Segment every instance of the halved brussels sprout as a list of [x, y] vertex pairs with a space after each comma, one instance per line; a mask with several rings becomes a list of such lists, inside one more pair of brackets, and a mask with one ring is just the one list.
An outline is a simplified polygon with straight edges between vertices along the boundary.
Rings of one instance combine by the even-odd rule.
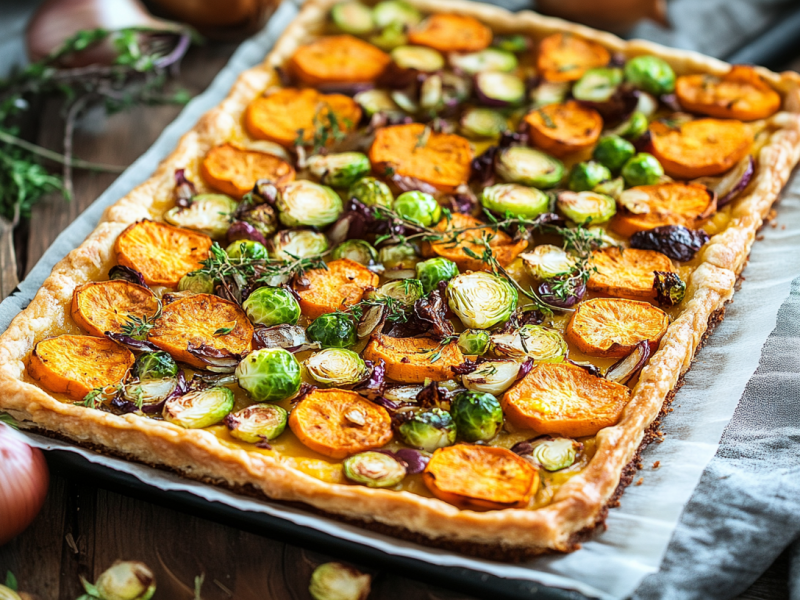
[[507, 35], [496, 35], [493, 40], [492, 45], [503, 50], [517, 54], [525, 52], [530, 49], [529, 39], [525, 36], [521, 34], [509, 34]]
[[408, 92], [396, 90], [390, 93], [392, 100], [404, 111], [408, 113], [414, 113], [418, 112], [420, 108], [418, 105], [416, 100], [410, 96]]
[[324, 184], [336, 188], [347, 188], [363, 176], [371, 172], [371, 165], [367, 156], [359, 152], [343, 152], [330, 154], [313, 156], [307, 159], [307, 166], [311, 173]]
[[385, 0], [375, 5], [373, 9], [373, 17], [378, 27], [385, 27], [392, 24], [398, 24], [410, 27], [419, 23], [422, 19], [422, 14], [413, 6], [401, 0]]
[[489, 332], [475, 329], [466, 329], [460, 334], [457, 342], [460, 350], [465, 355], [483, 355], [488, 348], [490, 337]]
[[354, 97], [354, 99], [368, 116], [372, 116], [379, 113], [390, 114], [402, 114], [402, 110], [392, 99], [391, 94], [387, 90], [375, 89], [371, 89], [357, 93]]
[[282, 434], [286, 427], [288, 415], [287, 411], [280, 406], [269, 404], [255, 404], [228, 415], [225, 419], [230, 435], [235, 438], [248, 443], [257, 443], [267, 440], [275, 439]]
[[593, 188], [594, 192], [612, 197], [616, 201], [625, 189], [625, 184], [624, 180], [621, 176], [619, 177], [602, 182]]
[[592, 161], [576, 163], [571, 170], [568, 182], [569, 189], [575, 192], [589, 191], [602, 182], [612, 179], [611, 172], [602, 164]]
[[314, 380], [328, 387], [336, 387], [356, 384], [363, 379], [367, 373], [367, 367], [362, 358], [355, 352], [342, 348], [328, 348], [315, 353], [303, 363], [308, 372]]
[[334, 249], [331, 256], [334, 260], [343, 259], [348, 259], [368, 267], [374, 267], [378, 262], [378, 253], [373, 246], [364, 240], [358, 239], [351, 239], [343, 242]]
[[592, 69], [588, 69], [578, 81], [573, 85], [572, 92], [574, 98], [581, 101], [602, 103], [607, 101], [613, 96], [623, 79], [623, 73], [622, 69], [616, 68], [596, 68]]
[[481, 195], [481, 202], [482, 206], [501, 215], [509, 214], [518, 218], [532, 219], [548, 211], [550, 200], [547, 194], [536, 188], [513, 183], [497, 184], [484, 188]]
[[616, 203], [613, 197], [592, 191], [582, 191], [580, 192], [563, 192], [558, 195], [557, 204], [558, 209], [568, 218], [576, 223], [581, 224], [589, 222], [596, 224], [607, 222], [616, 212]]
[[350, 481], [374, 488], [385, 488], [394, 486], [402, 481], [407, 473], [406, 467], [390, 455], [380, 452], [369, 451], [354, 455], [343, 461], [343, 472]]
[[642, 152], [637, 154], [627, 161], [622, 170], [622, 175], [628, 185], [632, 187], [647, 185], [652, 185], [658, 182], [664, 174], [664, 170], [658, 159], [651, 154]]
[[560, 182], [564, 174], [564, 166], [561, 161], [543, 152], [524, 146], [512, 146], [498, 153], [495, 169], [498, 176], [505, 181], [545, 189], [554, 187]]
[[369, 295], [370, 298], [378, 300], [387, 298], [391, 298], [401, 303], [410, 309], [417, 300], [424, 296], [425, 292], [422, 283], [416, 279], [402, 279], [387, 282]]
[[356, 569], [340, 563], [333, 562], [320, 565], [313, 572], [309, 587], [309, 592], [314, 600], [367, 600], [370, 590], [371, 577], [367, 574], [362, 573]]
[[394, 402], [417, 403], [417, 397], [419, 393], [426, 386], [420, 385], [401, 385], [399, 386], [387, 386], [387, 387], [383, 395], [385, 398]]
[[495, 437], [503, 425], [503, 413], [500, 403], [491, 393], [468, 391], [457, 394], [451, 404], [451, 413], [459, 439], [469, 442], [488, 441]]
[[131, 383], [124, 386], [122, 392], [123, 397], [127, 400], [134, 403], [138, 407], [151, 406], [159, 403], [166, 399], [177, 387], [177, 380], [173, 377], [158, 379], [148, 379], [142, 380], [137, 383]]
[[434, 408], [416, 412], [398, 426], [397, 431], [402, 441], [409, 446], [431, 452], [439, 448], [451, 445], [456, 441], [456, 427], [450, 414], [438, 408]]
[[381, 181], [373, 177], [363, 177], [354, 183], [349, 189], [348, 196], [357, 200], [368, 206], [381, 206], [387, 208], [391, 208], [394, 201], [393, 195], [388, 185]]
[[524, 253], [519, 256], [523, 261], [525, 268], [532, 277], [539, 280], [546, 280], [558, 276], [569, 274], [573, 271], [576, 263], [576, 259], [560, 248], [556, 246], [544, 244], [545, 245], [536, 246], [532, 252]]
[[518, 298], [517, 290], [505, 279], [486, 272], [479, 271], [459, 275], [450, 281], [447, 288], [448, 304], [451, 309], [460, 319], [466, 327], [476, 329], [487, 329], [508, 319], [516, 309]]
[[357, 342], [356, 327], [356, 320], [350, 315], [342, 313], [328, 313], [317, 317], [308, 327], [306, 331], [309, 340], [319, 342], [323, 348], [345, 348], [353, 345]]
[[343, 204], [339, 195], [332, 188], [304, 180], [297, 180], [286, 185], [282, 190], [277, 200], [280, 222], [289, 227], [306, 226], [321, 227], [331, 224], [337, 220], [343, 211]]
[[517, 58], [513, 53], [497, 48], [490, 48], [479, 51], [465, 54], [451, 53], [448, 58], [451, 66], [454, 68], [471, 75], [486, 71], [505, 72], [512, 72], [517, 68], [518, 64]]
[[331, 8], [331, 17], [337, 28], [346, 33], [357, 35], [362, 35], [371, 32], [375, 27], [372, 10], [359, 2], [351, 1], [347, 1], [338, 3]]
[[552, 104], [560, 104], [565, 101], [570, 91], [570, 82], [550, 82], [544, 81], [531, 91], [530, 98], [533, 104], [532, 108], [537, 109]]
[[380, 261], [387, 270], [410, 270], [413, 272], [416, 266], [421, 260], [414, 246], [407, 244], [397, 244], [399, 245], [385, 246], [379, 249], [379, 257]]
[[240, 214], [239, 219], [253, 226], [262, 236], [267, 237], [276, 231], [277, 227], [277, 216], [274, 208], [266, 202], [255, 206]]
[[533, 450], [531, 454], [531, 458], [546, 470], [551, 472], [561, 470], [572, 466], [575, 462], [578, 453], [582, 447], [580, 443], [568, 438], [545, 438], [540, 441], [536, 440], [532, 442]]
[[393, 61], [400, 67], [404, 69], [411, 69], [423, 72], [435, 72], [441, 70], [445, 64], [445, 60], [441, 53], [434, 49], [422, 46], [400, 46], [393, 49], [390, 54]]
[[675, 306], [681, 303], [685, 295], [686, 289], [686, 284], [677, 273], [670, 272], [654, 271], [654, 281], [653, 286], [656, 293], [656, 299], [662, 306]]
[[439, 282], [444, 281], [448, 281], [459, 274], [458, 266], [453, 261], [440, 257], [435, 257], [416, 264], [416, 273], [426, 295], [438, 287]]
[[672, 93], [675, 87], [676, 76], [673, 70], [667, 62], [655, 56], [644, 55], [635, 57], [627, 61], [624, 70], [625, 79], [636, 87], [656, 96]]
[[200, 194], [193, 197], [191, 205], [186, 208], [177, 206], [170, 209], [164, 214], [164, 220], [173, 225], [198, 231], [214, 238], [220, 238], [224, 236], [231, 224], [232, 216], [237, 206], [236, 201], [226, 195], [218, 194]]
[[325, 252], [328, 248], [328, 241], [324, 234], [315, 232], [311, 230], [302, 229], [304, 230], [286, 230], [278, 232], [272, 239], [271, 243], [272, 257], [277, 260], [291, 261], [297, 258], [304, 258], [319, 255]]
[[513, 74], [493, 71], [485, 71], [477, 74], [475, 78], [475, 89], [478, 97], [484, 104], [492, 106], [516, 106], [524, 102], [526, 90], [524, 81], [520, 78]]
[[[97, 592], [96, 596], [102, 600], [150, 600], [156, 591], [155, 577], [151, 570], [143, 563], [132, 561], [116, 561], [112, 566], [101, 574], [94, 586]], [[0, 598], [4, 597], [0, 592]]]
[[496, 395], [502, 394], [516, 382], [520, 369], [520, 363], [514, 360], [492, 360], [483, 362], [472, 372], [462, 376], [462, 383], [467, 389], [478, 392], [484, 392]]
[[398, 47], [408, 44], [408, 38], [406, 30], [402, 24], [392, 23], [383, 28], [380, 32], [369, 37], [369, 42], [385, 51], [390, 51]]
[[0, 584], [0, 600], [23, 600], [15, 591], [10, 588]]
[[626, 162], [636, 154], [636, 150], [632, 143], [625, 139], [617, 135], [606, 135], [599, 140], [593, 152], [593, 159], [606, 167], [613, 172], [617, 172], [624, 166]]
[[254, 323], [269, 327], [282, 324], [296, 324], [300, 316], [301, 312], [299, 305], [292, 292], [284, 288], [274, 287], [261, 287], [253, 291], [243, 303], [242, 307], [250, 320]]
[[624, 139], [635, 140], [642, 136], [649, 129], [649, 121], [647, 117], [644, 113], [637, 110], [631, 116], [631, 117], [613, 129], [609, 130], [609, 134], [622, 136]]
[[228, 256], [233, 259], [268, 259], [268, 252], [265, 246], [258, 242], [251, 240], [237, 240], [228, 245], [225, 251]]
[[433, 196], [424, 192], [418, 191], [409, 191], [403, 193], [395, 199], [393, 206], [395, 212], [405, 219], [422, 226], [426, 227], [434, 225], [441, 219], [441, 207]]
[[495, 138], [499, 136], [508, 129], [508, 123], [506, 117], [502, 114], [495, 110], [487, 108], [471, 108], [465, 110], [460, 121], [460, 131], [469, 137], [478, 138]]
[[137, 357], [133, 365], [132, 374], [140, 380], [156, 380], [166, 378], [173, 378], [177, 376], [178, 371], [178, 367], [175, 361], [169, 353], [161, 351], [143, 353]]
[[226, 387], [213, 387], [206, 389], [189, 393], [169, 399], [165, 404], [163, 410], [163, 418], [169, 422], [187, 429], [198, 429], [205, 428], [220, 422], [231, 412], [234, 406], [234, 393]]
[[563, 362], [568, 350], [567, 342], [558, 331], [539, 325], [526, 325], [514, 332], [493, 334], [491, 338], [493, 353], [499, 356], [520, 360], [530, 356], [537, 362], [559, 363]]
[[295, 357], [288, 351], [281, 348], [266, 348], [250, 352], [237, 366], [235, 373], [239, 386], [247, 392], [255, 402], [277, 402], [293, 396], [299, 391], [301, 382], [301, 368]]
[[186, 291], [201, 294], [212, 294], [214, 291], [214, 280], [208, 275], [203, 273], [195, 272], [184, 276], [179, 280], [178, 287], [178, 291]]

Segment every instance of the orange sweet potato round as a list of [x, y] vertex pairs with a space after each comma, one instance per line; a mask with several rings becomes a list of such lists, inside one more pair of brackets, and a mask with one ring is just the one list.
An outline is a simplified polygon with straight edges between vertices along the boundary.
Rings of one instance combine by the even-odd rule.
[[43, 340], [36, 344], [30, 358], [28, 369], [30, 376], [48, 390], [55, 393], [64, 393], [74, 400], [80, 400], [94, 389], [118, 383], [123, 379], [134, 361], [134, 356], [130, 351], [106, 338], [77, 335], [63, 335]]
[[[188, 351], [189, 344], [196, 346], [205, 345], [221, 350], [227, 350], [234, 354], [243, 354], [249, 352], [252, 347], [253, 327], [246, 314], [237, 304], [211, 294], [197, 294], [179, 299], [163, 307], [162, 316], [154, 323], [147, 340], [170, 354], [177, 360], [198, 368], [205, 368], [206, 364]], [[218, 331], [230, 329], [227, 334]]]
[[339, 459], [364, 451], [380, 448], [392, 440], [391, 418], [385, 409], [367, 400], [355, 392], [337, 389], [317, 389], [302, 399], [293, 409], [288, 420], [289, 426], [300, 441], [309, 448], [323, 455]]
[[675, 128], [657, 121], [650, 124], [652, 153], [660, 162], [668, 176], [681, 179], [692, 179], [704, 176], [718, 175], [730, 169], [747, 155], [753, 143], [753, 134], [749, 127], [740, 121], [704, 118], [690, 121]]
[[595, 376], [580, 367], [566, 363], [539, 363], [527, 375], [504, 394], [501, 403], [507, 419], [517, 427], [531, 429], [542, 434], [559, 434], [571, 437], [577, 437], [595, 435], [602, 429], [617, 423], [625, 406], [630, 399], [630, 390], [624, 385]]
[[74, 290], [71, 307], [71, 315], [76, 324], [91, 335], [102, 337], [107, 331], [119, 334], [130, 316], [141, 317], [154, 315], [158, 308], [158, 300], [152, 291], [141, 286], [121, 280], [115, 280], [96, 283], [87, 283], [79, 286]]
[[555, 33], [545, 38], [540, 42], [537, 58], [537, 67], [541, 76], [548, 81], [574, 81], [580, 79], [586, 70], [593, 68], [606, 66], [610, 60], [610, 54], [607, 49], [600, 45], [568, 33]]
[[610, 224], [612, 230], [623, 236], [630, 236], [637, 232], [665, 225], [682, 225], [693, 230], [703, 226], [716, 211], [717, 201], [716, 195], [703, 185], [672, 182], [632, 188], [623, 193], [623, 206], [626, 202], [635, 210], [621, 209], [615, 215]]
[[257, 180], [266, 179], [286, 184], [295, 178], [295, 172], [292, 166], [280, 158], [265, 152], [240, 148], [226, 142], [209, 150], [201, 164], [201, 173], [204, 179], [212, 188], [236, 198], [241, 198], [252, 190]]
[[[247, 107], [244, 117], [244, 124], [249, 134], [254, 138], [272, 141], [288, 148], [292, 148], [300, 137], [304, 143], [312, 142], [316, 128], [338, 129], [338, 133], [345, 134], [355, 130], [361, 117], [361, 109], [353, 99], [340, 94], [323, 94], [313, 89], [302, 89], [286, 88], [266, 96], [258, 97]], [[330, 131], [329, 144], [334, 143], [336, 136], [334, 131]]]
[[571, 100], [561, 104], [551, 104], [535, 110], [527, 114], [524, 119], [528, 125], [534, 145], [557, 156], [562, 156], [588, 149], [597, 142], [603, 127], [602, 118], [598, 112], [575, 101]]
[[311, 319], [315, 319], [323, 314], [330, 313], [358, 303], [365, 292], [378, 286], [379, 276], [360, 264], [349, 259], [338, 259], [327, 264], [327, 269], [315, 269], [307, 271], [302, 277], [296, 277], [293, 286], [300, 298], [299, 303], [303, 315]]
[[202, 268], [201, 261], [207, 259], [212, 242], [211, 238], [200, 233], [149, 220], [143, 220], [131, 225], [120, 234], [115, 243], [115, 251], [118, 263], [141, 272], [147, 285], [160, 285], [170, 287], [176, 287], [180, 279], [188, 273]]
[[372, 163], [373, 169], [378, 176], [383, 176], [388, 172], [419, 179], [445, 192], [453, 192], [459, 185], [468, 183], [471, 171], [472, 151], [468, 140], [455, 134], [437, 133], [426, 129], [420, 122], [386, 127], [378, 130], [369, 152], [369, 157]]
[[[451, 379], [452, 375], [451, 367], [464, 363], [464, 358], [457, 344], [453, 342], [443, 347], [437, 341], [427, 337], [413, 338], [397, 338], [381, 335], [373, 337], [363, 353], [363, 357], [374, 362], [381, 358], [386, 364], [386, 374], [389, 379], [404, 383], [423, 383], [426, 379], [439, 380]], [[433, 355], [440, 351], [440, 357], [432, 363]]]
[[753, 67], [744, 65], [734, 65], [729, 72], [721, 77], [699, 74], [682, 76], [677, 79], [675, 90], [681, 106], [690, 111], [719, 118], [729, 118], [750, 121], [767, 118], [780, 109], [781, 97], [758, 73]]
[[310, 85], [341, 83], [369, 83], [374, 81], [380, 76], [391, 61], [389, 55], [371, 44], [349, 35], [323, 36], [322, 37], [297, 49], [288, 64], [289, 72], [301, 82]]
[[423, 473], [423, 479], [429, 489], [437, 498], [463, 509], [479, 509], [500, 510], [510, 508], [523, 508], [527, 506], [532, 495], [537, 492], [539, 485], [539, 472], [529, 462], [507, 449], [499, 447], [459, 444], [436, 450]]
[[580, 304], [572, 316], [565, 331], [567, 339], [582, 352], [590, 356], [603, 357], [623, 357], [628, 355], [639, 342], [647, 340], [654, 352], [669, 324], [669, 317], [665, 312], [649, 303], [634, 300], [614, 298], [594, 298]]
[[628, 248], [621, 250], [617, 248], [607, 248], [594, 251], [591, 258], [590, 267], [594, 269], [587, 283], [587, 289], [599, 295], [648, 300], [656, 298], [656, 294], [653, 285], [655, 271], [674, 272], [675, 270], [669, 257], [657, 251]]
[[492, 31], [478, 20], [471, 16], [452, 14], [433, 14], [410, 31], [408, 35], [410, 43], [433, 48], [441, 52], [476, 52], [488, 47], [492, 40]]

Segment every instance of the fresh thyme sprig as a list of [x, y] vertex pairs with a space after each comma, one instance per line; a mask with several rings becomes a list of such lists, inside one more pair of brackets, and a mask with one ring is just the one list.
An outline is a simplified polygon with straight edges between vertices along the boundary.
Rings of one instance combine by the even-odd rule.
[[133, 315], [128, 316], [126, 322], [122, 325], [121, 330], [123, 334], [138, 340], [145, 340], [158, 319], [162, 316], [162, 304], [160, 300], [157, 300], [157, 311], [151, 316], [145, 315], [141, 316]]
[[114, 398], [123, 388], [123, 383], [118, 383], [107, 386], [92, 389], [81, 401], [74, 402], [73, 404], [89, 408], [96, 409], [99, 404], [103, 404], [107, 399]]
[[[347, 136], [347, 131], [352, 128], [352, 123], [347, 119], [342, 119], [341, 124], [339, 118], [331, 106], [327, 104], [323, 104], [318, 107], [313, 118], [313, 124], [314, 130], [312, 139], [310, 145], [311, 154], [318, 154], [326, 147], [330, 141], [337, 143], [343, 141]], [[305, 129], [299, 129], [294, 144], [295, 148], [304, 148], [309, 145], [305, 140]]]

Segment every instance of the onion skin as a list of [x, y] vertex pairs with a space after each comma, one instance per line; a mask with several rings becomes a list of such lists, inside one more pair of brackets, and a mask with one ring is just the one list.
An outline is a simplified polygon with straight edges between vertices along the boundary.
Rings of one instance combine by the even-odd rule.
[[17, 435], [7, 426], [0, 423], [0, 547], [26, 529], [40, 511], [46, 497], [49, 480], [49, 474], [43, 453], [39, 450], [32, 448], [20, 440]]

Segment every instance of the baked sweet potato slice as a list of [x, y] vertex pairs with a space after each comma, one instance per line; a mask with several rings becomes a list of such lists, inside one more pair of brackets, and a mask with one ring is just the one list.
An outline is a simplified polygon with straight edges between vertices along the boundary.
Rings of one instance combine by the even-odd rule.
[[340, 459], [364, 451], [381, 448], [392, 439], [391, 418], [386, 409], [367, 400], [355, 392], [337, 389], [317, 389], [302, 399], [293, 409], [289, 418], [289, 426], [298, 439], [311, 450], [330, 457]]
[[[456, 263], [461, 271], [471, 270], [476, 271], [481, 270], [490, 271], [491, 267], [484, 262], [468, 253], [480, 256], [484, 253], [485, 247], [480, 241], [485, 236], [491, 237], [489, 244], [495, 257], [501, 266], [506, 267], [522, 252], [526, 249], [528, 243], [525, 239], [514, 242], [510, 236], [501, 231], [494, 231], [490, 226], [460, 233], [455, 244], [447, 240], [429, 244], [430, 252], [426, 249], [425, 253], [446, 258]], [[469, 215], [454, 213], [449, 220], [444, 219], [437, 224], [436, 229], [443, 232], [454, 229], [462, 229], [470, 227], [478, 227], [484, 223]]]
[[528, 125], [534, 145], [557, 156], [561, 156], [585, 150], [591, 147], [597, 142], [603, 127], [602, 118], [598, 112], [575, 101], [571, 100], [561, 104], [551, 104], [535, 110], [527, 114], [524, 119]]
[[50, 392], [63, 393], [75, 400], [81, 400], [93, 389], [112, 385], [122, 381], [134, 361], [134, 356], [130, 351], [106, 338], [77, 335], [63, 335], [43, 340], [36, 344], [30, 358], [28, 369], [30, 376]]
[[323, 36], [322, 37], [297, 49], [288, 64], [290, 74], [303, 83], [310, 85], [345, 83], [373, 83], [391, 62], [389, 55], [371, 44], [350, 35]]
[[610, 224], [611, 229], [623, 236], [630, 236], [637, 232], [665, 225], [682, 225], [691, 229], [697, 229], [703, 226], [717, 210], [717, 195], [701, 184], [671, 182], [647, 186], [640, 186], [624, 191], [620, 198], [623, 208], [616, 213]]
[[440, 13], [431, 15], [410, 31], [408, 35], [409, 43], [429, 47], [444, 53], [451, 52], [476, 52], [484, 49], [490, 45], [493, 35], [491, 29], [473, 17], [465, 15], [449, 14]]
[[121, 334], [122, 327], [130, 317], [152, 317], [158, 310], [158, 301], [154, 293], [145, 287], [121, 280], [114, 280], [96, 283], [87, 283], [79, 286], [74, 290], [71, 307], [71, 315], [76, 324], [91, 335], [101, 337], [108, 331]]
[[226, 350], [234, 354], [240, 355], [249, 352], [252, 347], [253, 327], [246, 314], [237, 304], [211, 294], [198, 294], [181, 298], [163, 307], [162, 315], [155, 323], [148, 336], [149, 341], [170, 354], [177, 360], [198, 368], [206, 368], [207, 364], [188, 351], [190, 346], [199, 347], [204, 345], [219, 350]]
[[541, 434], [558, 434], [570, 437], [595, 436], [601, 429], [617, 424], [623, 410], [630, 399], [630, 390], [624, 385], [595, 376], [582, 368], [568, 363], [541, 363], [534, 366], [528, 374], [504, 394], [501, 403], [507, 419], [517, 427], [531, 429]]
[[240, 198], [252, 190], [257, 180], [262, 179], [268, 179], [276, 182], [287, 183], [293, 180], [296, 172], [292, 166], [282, 159], [269, 153], [245, 149], [226, 143], [210, 149], [201, 163], [201, 173], [203, 178], [212, 188], [236, 198]]
[[349, 259], [338, 259], [327, 264], [327, 269], [315, 269], [307, 271], [303, 276], [296, 277], [292, 285], [299, 297], [299, 303], [303, 315], [311, 319], [315, 319], [323, 314], [334, 312], [358, 303], [365, 292], [378, 286], [379, 282], [379, 276], [360, 264]]
[[623, 357], [628, 355], [639, 342], [647, 341], [654, 352], [669, 325], [669, 317], [664, 311], [646, 302], [615, 298], [594, 298], [580, 304], [568, 323], [565, 333], [568, 340], [582, 352], [590, 356], [601, 357]]
[[389, 173], [415, 178], [427, 183], [445, 192], [452, 192], [459, 186], [468, 182], [471, 171], [472, 152], [469, 141], [459, 135], [433, 132], [420, 122], [386, 127], [378, 130], [369, 152], [369, 157], [375, 172], [378, 176], [384, 176]]
[[328, 144], [334, 143], [338, 134], [346, 134], [356, 129], [361, 117], [361, 108], [352, 98], [339, 94], [323, 94], [313, 89], [286, 88], [256, 99], [248, 105], [244, 117], [244, 124], [249, 134], [254, 138], [272, 141], [288, 148], [292, 148], [299, 137], [306, 143], [312, 141], [317, 130], [323, 128], [329, 130]]
[[628, 248], [621, 250], [617, 248], [607, 248], [593, 251], [589, 267], [594, 269], [587, 283], [587, 289], [599, 295], [648, 300], [655, 299], [656, 295], [653, 285], [655, 271], [674, 272], [675, 270], [669, 257], [657, 251]]
[[176, 287], [180, 279], [188, 273], [202, 268], [201, 261], [207, 259], [212, 242], [210, 237], [197, 232], [147, 220], [143, 220], [131, 225], [120, 234], [115, 243], [115, 251], [118, 263], [141, 272], [147, 285], [158, 285], [170, 287]]
[[781, 97], [758, 73], [752, 66], [734, 65], [729, 72], [721, 77], [711, 75], [699, 74], [682, 76], [677, 79], [675, 89], [677, 97], [682, 107], [692, 112], [719, 118], [729, 118], [747, 121], [767, 118], [779, 110], [781, 105]]
[[509, 450], [499, 447], [458, 444], [436, 450], [423, 473], [423, 479], [429, 489], [437, 498], [463, 509], [479, 509], [500, 510], [510, 508], [523, 508], [527, 506], [532, 495], [537, 492], [539, 485], [539, 471], [527, 461]]
[[[464, 363], [464, 358], [457, 344], [453, 342], [443, 346], [437, 341], [428, 337], [414, 338], [395, 338], [383, 335], [378, 335], [373, 337], [363, 353], [363, 357], [374, 362], [381, 358], [386, 364], [386, 376], [395, 381], [405, 383], [423, 383], [427, 379], [442, 381], [452, 377], [451, 367]], [[440, 356], [434, 361], [437, 352]]]
[[556, 33], [542, 39], [539, 45], [537, 60], [537, 66], [540, 76], [549, 81], [574, 81], [580, 79], [586, 70], [607, 65], [611, 57], [607, 49], [597, 43], [589, 41], [569, 33]]
[[719, 175], [729, 170], [749, 153], [753, 142], [753, 134], [750, 128], [740, 121], [704, 118], [690, 121], [676, 127], [657, 121], [650, 124], [652, 154], [660, 161], [666, 174], [672, 177], [682, 179], [692, 179], [704, 176]]

